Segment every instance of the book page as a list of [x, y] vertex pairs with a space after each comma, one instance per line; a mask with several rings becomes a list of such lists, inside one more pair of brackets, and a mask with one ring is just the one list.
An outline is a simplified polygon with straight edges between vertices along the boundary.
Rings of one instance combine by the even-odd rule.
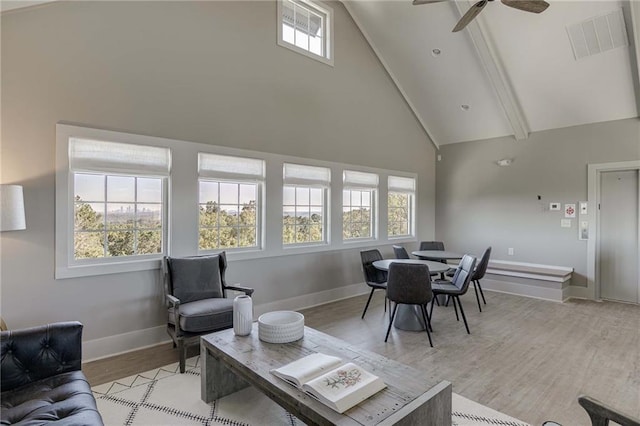
[[343, 362], [340, 358], [319, 353], [315, 353], [304, 357], [271, 371], [271, 373], [281, 378], [290, 382], [296, 386], [301, 387], [305, 383], [339, 366]]
[[339, 406], [339, 402], [346, 399], [360, 402], [386, 386], [381, 379], [358, 366], [352, 363], [347, 363], [304, 384], [303, 389], [307, 391], [321, 400], [324, 399]]

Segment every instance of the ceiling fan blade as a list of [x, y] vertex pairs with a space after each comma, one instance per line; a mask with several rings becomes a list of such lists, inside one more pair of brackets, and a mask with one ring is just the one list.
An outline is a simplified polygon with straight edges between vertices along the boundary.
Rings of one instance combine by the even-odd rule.
[[488, 2], [488, 0], [482, 0], [472, 6], [463, 16], [451, 32], [456, 32], [460, 31], [466, 27], [482, 10]]
[[445, 1], [447, 0], [413, 0], [412, 4], [415, 5], [419, 5], [432, 3], [436, 3]]
[[549, 7], [549, 3], [543, 0], [501, 0], [503, 4], [510, 7], [521, 10], [534, 13], [541, 13]]

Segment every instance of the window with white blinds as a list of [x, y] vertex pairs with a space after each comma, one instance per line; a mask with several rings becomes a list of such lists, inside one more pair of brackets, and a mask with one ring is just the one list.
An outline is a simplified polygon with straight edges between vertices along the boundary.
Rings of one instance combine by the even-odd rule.
[[326, 202], [331, 182], [331, 170], [325, 167], [321, 167], [288, 163], [284, 163], [283, 168], [283, 221], [282, 236], [284, 245], [305, 244], [327, 243], [327, 213]]
[[87, 263], [108, 259], [141, 256], [160, 256], [165, 252], [166, 204], [166, 181], [171, 169], [171, 153], [168, 148], [77, 138], [69, 138], [69, 168], [72, 183], [73, 239], [73, 259], [78, 262]]
[[313, 0], [279, 0], [277, 4], [278, 12], [278, 26], [277, 30], [278, 40], [278, 45], [282, 46], [327, 64], [333, 65], [333, 9], [324, 3]]
[[199, 251], [226, 249], [255, 249], [261, 247], [260, 235], [262, 211], [261, 196], [265, 173], [265, 161], [260, 159], [204, 153], [198, 153], [199, 192]]
[[378, 185], [378, 174], [372, 173], [349, 170], [343, 170], [343, 212], [342, 216], [343, 232], [343, 240], [349, 240], [371, 238], [375, 237], [375, 207]]
[[389, 176], [388, 179], [388, 236], [392, 238], [415, 236], [414, 224], [415, 210], [415, 191], [416, 183], [414, 178], [401, 177], [395, 176]]

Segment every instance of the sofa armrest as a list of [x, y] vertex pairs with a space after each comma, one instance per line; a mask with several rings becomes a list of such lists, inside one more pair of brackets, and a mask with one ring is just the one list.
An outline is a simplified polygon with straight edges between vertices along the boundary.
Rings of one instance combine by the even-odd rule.
[[230, 290], [242, 292], [249, 296], [251, 296], [255, 290], [252, 288], [247, 287], [243, 286], [235, 285], [233, 286], [227, 286], [226, 285], [225, 290]]
[[0, 374], [2, 378], [0, 385], [2, 392], [9, 390], [52, 376], [81, 369], [82, 341], [82, 324], [75, 321], [55, 323], [26, 329], [4, 331], [0, 332], [0, 347], [1, 357]]

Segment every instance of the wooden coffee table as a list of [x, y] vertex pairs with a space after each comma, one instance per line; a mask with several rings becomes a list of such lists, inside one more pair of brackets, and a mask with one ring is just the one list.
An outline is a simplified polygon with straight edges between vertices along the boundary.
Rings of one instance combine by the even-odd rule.
[[[249, 386], [254, 386], [285, 409], [309, 425], [416, 425], [451, 426], [451, 383], [445, 381], [437, 382], [421, 371], [369, 351], [358, 348], [344, 341], [306, 326], [303, 339], [287, 344], [271, 344], [260, 341], [258, 337], [258, 325], [254, 322], [252, 334], [245, 337], [236, 336], [231, 328], [201, 337], [201, 399], [208, 403]], [[388, 387], [342, 414], [338, 413], [291, 385], [271, 374], [270, 370], [316, 352], [332, 355], [354, 363], [383, 379]]]

